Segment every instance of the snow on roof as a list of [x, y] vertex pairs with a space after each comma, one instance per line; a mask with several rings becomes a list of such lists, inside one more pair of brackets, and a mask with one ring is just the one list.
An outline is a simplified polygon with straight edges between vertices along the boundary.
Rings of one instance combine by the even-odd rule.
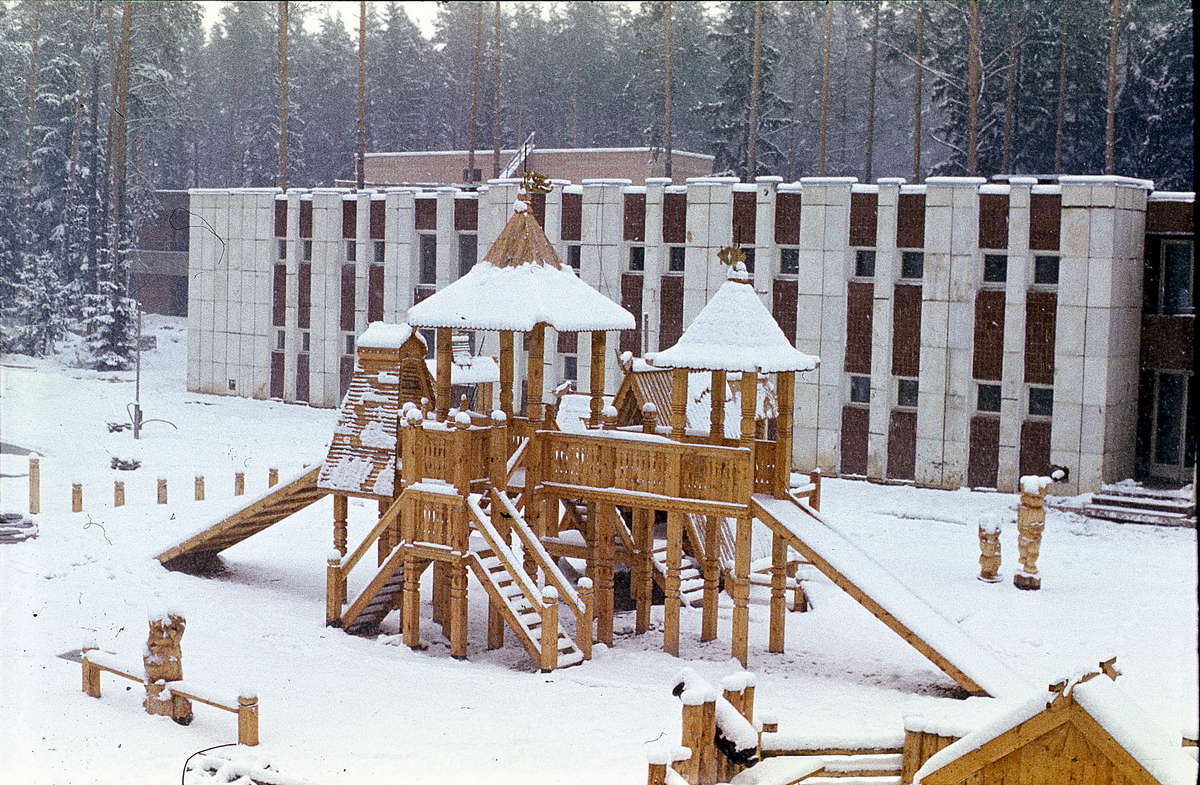
[[[359, 347], [383, 349], [397, 349], [415, 333], [408, 323], [389, 323], [380, 321], [370, 322], [368, 327], [358, 338], [356, 342]], [[423, 341], [418, 334], [418, 339]]]
[[654, 366], [668, 368], [677, 367], [698, 370], [716, 370], [758, 372], [786, 372], [811, 370], [819, 366], [819, 358], [800, 352], [794, 348], [748, 282], [745, 273], [735, 269], [688, 327], [675, 345], [663, 351], [646, 355], [646, 359]]
[[[465, 358], [465, 362], [457, 360], [451, 364], [451, 385], [463, 385], [495, 382], [499, 382], [499, 369], [496, 360], [489, 356], [472, 356]], [[437, 368], [437, 362], [436, 358], [424, 360], [431, 376], [436, 376]]]
[[407, 322], [415, 327], [464, 329], [530, 331], [537, 324], [544, 323], [561, 332], [634, 329], [635, 319], [630, 313], [577, 277], [573, 269], [563, 264], [530, 211], [519, 201], [511, 217], [485, 255], [467, 274], [408, 310]]
[[1163, 202], [1195, 202], [1195, 192], [1169, 191], [1154, 191], [1148, 195], [1148, 201]]

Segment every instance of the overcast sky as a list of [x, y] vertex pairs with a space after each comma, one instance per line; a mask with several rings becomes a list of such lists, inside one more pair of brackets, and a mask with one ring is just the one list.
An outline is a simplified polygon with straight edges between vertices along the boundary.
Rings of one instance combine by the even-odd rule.
[[[331, 11], [342, 17], [348, 30], [357, 31], [359, 11], [358, 2], [344, 0], [340, 2], [321, 1], [304, 3], [312, 9], [308, 16], [307, 27], [316, 30], [319, 19]], [[427, 37], [433, 32], [433, 22], [438, 10], [438, 4], [432, 0], [410, 0], [399, 3]], [[221, 9], [227, 3], [222, 0], [200, 0], [204, 11], [205, 28], [209, 28], [220, 19]]]

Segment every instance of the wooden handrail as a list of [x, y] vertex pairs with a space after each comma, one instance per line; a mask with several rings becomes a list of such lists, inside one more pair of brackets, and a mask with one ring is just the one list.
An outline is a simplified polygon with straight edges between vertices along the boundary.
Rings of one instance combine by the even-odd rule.
[[341, 561], [340, 569], [343, 576], [347, 575], [365, 554], [369, 548], [393, 522], [399, 514], [400, 505], [404, 502], [404, 491], [384, 513], [379, 521], [352, 553]]
[[561, 572], [540, 541], [514, 507], [508, 497], [493, 488], [492, 495], [495, 502], [499, 503], [512, 520], [511, 525], [526, 551], [542, 569], [547, 579], [557, 590], [560, 596], [568, 605], [578, 619], [585, 611], [584, 605], [575, 589]]
[[511, 479], [515, 470], [522, 465], [527, 453], [529, 442], [529, 438], [524, 436], [521, 440], [517, 448], [509, 458], [506, 465], [506, 479]]
[[487, 514], [482, 509], [474, 498], [467, 498], [467, 505], [474, 518], [474, 527], [482, 535], [494, 554], [505, 566], [532, 609], [541, 613], [542, 604], [541, 594], [522, 568], [521, 563], [493, 526]]

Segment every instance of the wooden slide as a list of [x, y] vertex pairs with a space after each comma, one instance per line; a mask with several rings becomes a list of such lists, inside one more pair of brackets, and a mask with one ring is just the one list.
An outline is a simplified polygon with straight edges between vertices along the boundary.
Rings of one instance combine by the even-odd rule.
[[822, 573], [971, 694], [1004, 697], [1028, 691], [1029, 687], [989, 650], [966, 634], [962, 629], [914, 594], [895, 577], [800, 501], [755, 494], [752, 503], [753, 515], [815, 566]]
[[172, 548], [154, 557], [169, 569], [183, 569], [210, 557], [260, 532], [319, 500], [331, 492], [316, 486], [320, 466], [316, 466], [263, 494], [235, 512]]

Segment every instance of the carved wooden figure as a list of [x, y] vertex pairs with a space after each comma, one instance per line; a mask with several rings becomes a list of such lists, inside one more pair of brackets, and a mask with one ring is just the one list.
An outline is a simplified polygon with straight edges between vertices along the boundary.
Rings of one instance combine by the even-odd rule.
[[1000, 581], [999, 570], [1001, 562], [1000, 526], [987, 522], [981, 522], [978, 527], [978, 535], [981, 554], [979, 558], [980, 572], [978, 577], [981, 581], [993, 583]]
[[[1021, 563], [1021, 570], [1013, 575], [1013, 583], [1017, 588], [1025, 590], [1039, 590], [1042, 582], [1037, 569], [1037, 564], [1045, 521], [1044, 499], [1049, 483], [1044, 484], [1025, 483], [1020, 494], [1020, 505], [1017, 511], [1018, 539], [1019, 559]], [[1037, 485], [1041, 487], [1035, 492], [1028, 492]]]
[[188, 699], [169, 690], [164, 683], [183, 680], [181, 641], [186, 627], [186, 620], [181, 616], [171, 613], [165, 616], [150, 620], [146, 649], [143, 659], [146, 675], [146, 697], [143, 705], [148, 713], [170, 717], [180, 724], [189, 724], [192, 719], [192, 706]]

